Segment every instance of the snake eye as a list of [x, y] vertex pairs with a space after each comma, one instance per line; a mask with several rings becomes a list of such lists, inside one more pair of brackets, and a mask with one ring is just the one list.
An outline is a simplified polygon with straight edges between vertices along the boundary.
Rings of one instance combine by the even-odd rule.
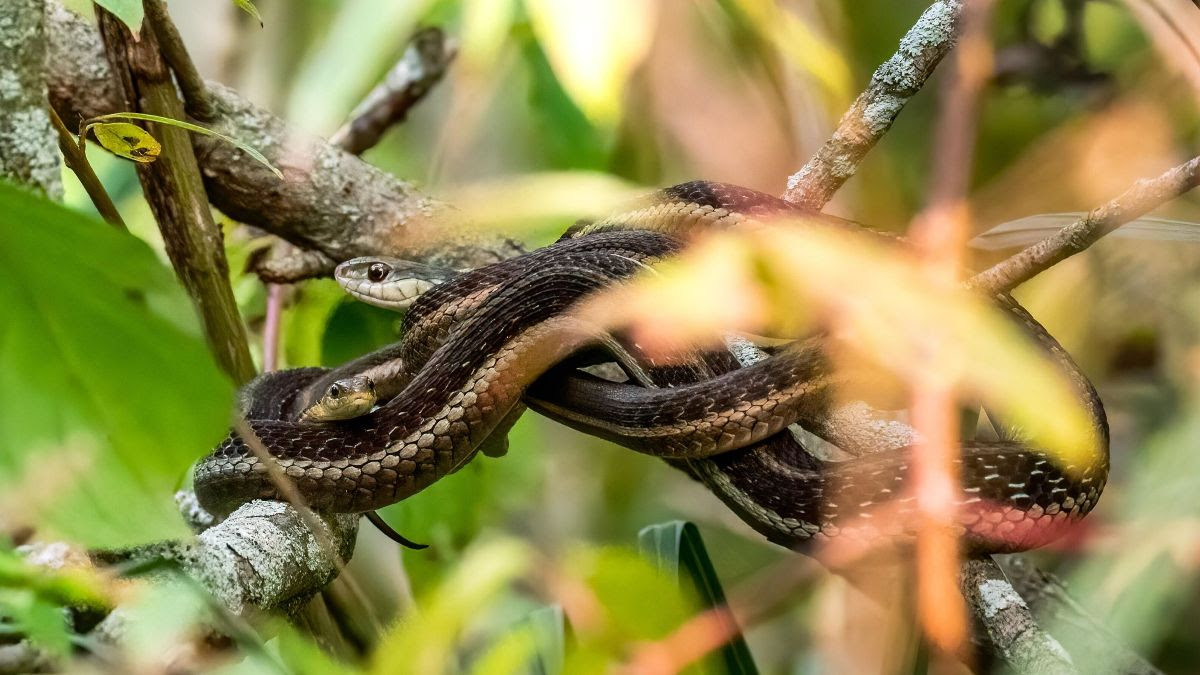
[[370, 265], [367, 271], [367, 277], [369, 281], [376, 283], [383, 281], [387, 276], [390, 271], [390, 267], [386, 264], [377, 262]]
[[341, 394], [341, 388], [338, 384], [334, 384], [330, 386], [328, 393], [330, 397], [335, 399], [340, 398]]

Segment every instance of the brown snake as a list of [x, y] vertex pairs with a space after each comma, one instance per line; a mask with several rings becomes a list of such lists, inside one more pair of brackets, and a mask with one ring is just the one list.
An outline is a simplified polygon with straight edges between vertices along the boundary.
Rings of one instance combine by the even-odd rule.
[[[836, 463], [816, 459], [782, 429], [796, 421], [818, 427], [828, 409], [833, 381], [817, 343], [798, 343], [754, 366], [738, 369], [728, 355], [709, 354], [685, 367], [645, 370], [644, 383], [667, 388], [649, 389], [603, 381], [561, 366], [533, 385], [546, 371], [605, 336], [571, 318], [568, 311], [579, 298], [628, 277], [643, 266], [678, 250], [676, 240], [699, 228], [734, 225], [795, 211], [779, 200], [747, 190], [710, 183], [693, 183], [666, 190], [630, 212], [576, 229], [556, 245], [457, 277], [424, 293], [409, 312], [403, 341], [336, 370], [268, 376], [248, 389], [250, 401], [245, 410], [252, 429], [313, 507], [338, 511], [365, 511], [401, 500], [462, 465], [495, 430], [504, 430], [523, 401], [569, 424], [639, 450], [668, 458], [701, 480], [744, 519], [775, 542], [794, 547], [825, 536], [898, 534], [870, 523], [870, 507], [886, 503], [911, 510], [912, 495], [906, 493], [907, 457], [902, 450]], [[1037, 450], [1015, 440], [964, 443], [961, 464], [964, 491], [960, 522], [975, 547], [1008, 551], [1040, 545], [1091, 510], [1107, 477], [1107, 426], [1097, 394], [1056, 342], [1009, 297], [997, 301], [1038, 339], [1073, 381], [1103, 443], [1093, 465], [1067, 469]], [[235, 434], [196, 468], [196, 491], [205, 507], [222, 514], [251, 498], [278, 496], [263, 467]], [[301, 407], [334, 378], [398, 365], [406, 372], [390, 380], [393, 390], [380, 395], [391, 400], [372, 413], [331, 426], [292, 422]]]

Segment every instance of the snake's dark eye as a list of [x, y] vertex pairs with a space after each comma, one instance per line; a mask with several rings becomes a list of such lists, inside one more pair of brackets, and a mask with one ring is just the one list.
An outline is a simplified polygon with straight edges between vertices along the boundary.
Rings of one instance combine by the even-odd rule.
[[340, 386], [336, 384], [330, 386], [328, 393], [329, 393], [330, 397], [335, 398], [335, 399], [340, 397], [342, 392]]
[[390, 271], [390, 267], [383, 263], [374, 263], [369, 266], [367, 273], [367, 277], [369, 281], [376, 283], [383, 281], [386, 278]]

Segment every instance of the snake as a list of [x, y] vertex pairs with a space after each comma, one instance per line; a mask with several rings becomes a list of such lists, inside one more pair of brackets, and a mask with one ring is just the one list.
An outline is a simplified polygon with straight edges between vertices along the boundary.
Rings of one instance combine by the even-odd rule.
[[[702, 481], [746, 521], [776, 543], [796, 547], [820, 538], [879, 535], [864, 519], [872, 506], [887, 503], [911, 509], [914, 497], [906, 492], [908, 453], [888, 452], [844, 462], [819, 460], [783, 431], [792, 421], [817, 422], [827, 412], [836, 378], [814, 342], [792, 344], [759, 363], [739, 369], [728, 355], [707, 354], [692, 366], [650, 370], [641, 378], [655, 389], [601, 380], [562, 364], [564, 359], [604, 340], [568, 314], [577, 301], [677, 252], [685, 239], [701, 228], [745, 226], [779, 213], [796, 214], [794, 207], [758, 192], [714, 183], [696, 182], [661, 191], [619, 215], [574, 227], [560, 242], [539, 251], [460, 275], [426, 289], [408, 310], [403, 341], [362, 360], [367, 368], [400, 364], [399, 392], [373, 412], [330, 426], [298, 423], [275, 414], [249, 420], [250, 428], [314, 507], [337, 511], [365, 511], [401, 500], [461, 466], [525, 402], [573, 426], [670, 461]], [[958, 468], [964, 480], [959, 524], [967, 538], [990, 550], [1016, 550], [1046, 543], [1095, 506], [1107, 476], [1107, 423], [1096, 391], [1053, 338], [1009, 297], [996, 302], [1031, 333], [1079, 388], [1081, 402], [1092, 418], [1099, 446], [1087, 467], [1061, 467], [1047, 454], [1017, 439], [964, 442]], [[196, 468], [196, 490], [202, 504], [219, 514], [250, 498], [279, 498], [263, 467], [234, 433]], [[376, 261], [364, 265], [357, 295], [385, 297], [384, 290], [370, 286], [389, 279], [388, 262]], [[281, 387], [259, 385], [252, 396], [279, 399]]]

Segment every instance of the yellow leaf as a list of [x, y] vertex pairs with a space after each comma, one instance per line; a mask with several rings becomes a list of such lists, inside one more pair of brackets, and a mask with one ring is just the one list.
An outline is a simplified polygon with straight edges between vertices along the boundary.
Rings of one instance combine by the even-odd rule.
[[159, 142], [145, 130], [131, 123], [117, 122], [119, 123], [102, 123], [96, 124], [91, 127], [99, 144], [107, 150], [119, 156], [141, 163], [149, 163], [155, 161], [161, 150]]
[[566, 90], [588, 117], [599, 123], [613, 123], [618, 116], [622, 90], [630, 75], [646, 54], [652, 38], [657, 3], [644, 0], [607, 0], [600, 2], [549, 0], [528, 0], [526, 4], [537, 36], [545, 51], [555, 73]]
[[1092, 465], [1101, 446], [1072, 384], [1050, 356], [1014, 323], [976, 294], [932, 282], [914, 257], [900, 246], [886, 246], [872, 238], [811, 223], [769, 224], [751, 232], [723, 232], [700, 241], [677, 260], [657, 268], [655, 272], [581, 306], [582, 317], [609, 326], [628, 326], [640, 344], [661, 348], [689, 344], [714, 344], [718, 330], [795, 337], [804, 320], [829, 327], [837, 342], [910, 383], [931, 375], [955, 389], [964, 398], [980, 401], [1026, 432], [1040, 447], [1054, 454], [1067, 469]]

